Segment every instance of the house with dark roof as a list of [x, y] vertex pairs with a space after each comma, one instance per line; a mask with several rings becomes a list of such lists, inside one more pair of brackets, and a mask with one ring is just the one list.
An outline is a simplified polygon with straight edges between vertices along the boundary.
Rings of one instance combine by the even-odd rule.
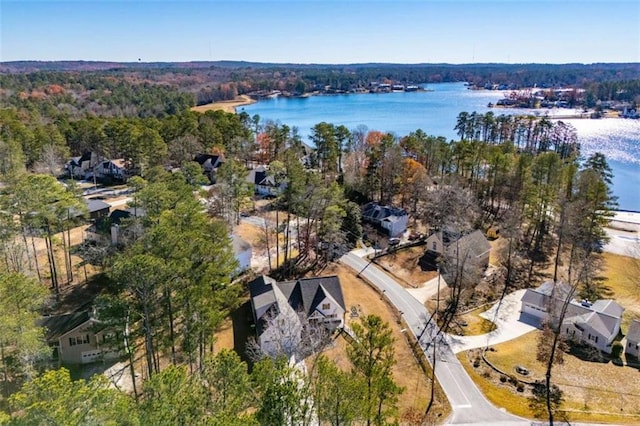
[[85, 179], [86, 177], [93, 169], [98, 163], [98, 155], [92, 152], [87, 151], [80, 156], [73, 157], [66, 163], [64, 167], [68, 174], [70, 178], [75, 179]]
[[101, 200], [97, 199], [84, 199], [89, 213], [90, 219], [97, 222], [109, 216], [111, 205]]
[[268, 276], [263, 275], [253, 280], [249, 285], [250, 297], [258, 341], [263, 351], [268, 354], [276, 352], [277, 348], [282, 348], [286, 351], [292, 351], [300, 340], [303, 329], [303, 319], [307, 319], [310, 324], [320, 325], [331, 331], [344, 326], [344, 315], [346, 311], [343, 295], [339, 278], [335, 275], [322, 277], [303, 278], [296, 281], [277, 282]]
[[89, 310], [67, 314], [46, 316], [38, 320], [38, 325], [45, 328], [45, 338], [47, 342], [53, 349], [53, 357], [66, 364], [84, 364], [109, 359], [114, 359], [120, 356], [116, 340], [118, 335], [114, 331], [100, 327], [100, 323]]
[[363, 220], [372, 224], [378, 226], [387, 232], [389, 236], [394, 237], [406, 232], [408, 221], [408, 213], [402, 209], [390, 206], [382, 206], [374, 202], [370, 202], [363, 206], [362, 211], [362, 216]]
[[619, 332], [624, 308], [613, 300], [599, 300], [592, 302], [585, 300], [575, 300], [574, 288], [563, 282], [547, 281], [537, 288], [533, 289], [527, 289], [522, 298], [522, 313], [532, 316], [540, 321], [558, 321], [563, 305], [567, 303], [566, 311], [560, 329], [563, 336], [572, 341], [592, 346], [606, 353], [611, 353], [612, 344]]
[[107, 179], [125, 182], [128, 176], [127, 171], [125, 159], [120, 159], [116, 159], [100, 161], [95, 168], [95, 174], [96, 178], [101, 179]]
[[250, 170], [246, 178], [248, 182], [254, 186], [255, 194], [263, 196], [277, 196], [281, 194], [286, 187], [286, 182], [282, 182], [277, 185], [274, 176], [268, 173], [268, 169], [264, 166], [260, 166], [251, 170]]
[[427, 250], [438, 255], [446, 255], [452, 257], [457, 257], [462, 260], [473, 262], [474, 265], [484, 269], [488, 268], [491, 246], [484, 234], [479, 229], [472, 232], [460, 236], [444, 231], [433, 232], [425, 241]]
[[115, 245], [120, 242], [122, 221], [134, 218], [140, 218], [146, 216], [146, 209], [139, 207], [131, 207], [126, 209], [115, 209], [109, 216], [111, 224], [110, 232], [111, 234], [111, 243]]
[[626, 354], [631, 355], [637, 358], [640, 358], [640, 320], [633, 320], [627, 332], [626, 337], [626, 341], [625, 350]]
[[206, 154], [202, 153], [196, 155], [193, 161], [197, 162], [202, 168], [203, 172], [209, 179], [211, 183], [216, 183], [215, 174], [216, 170], [221, 166], [224, 161], [224, 157], [222, 155]]

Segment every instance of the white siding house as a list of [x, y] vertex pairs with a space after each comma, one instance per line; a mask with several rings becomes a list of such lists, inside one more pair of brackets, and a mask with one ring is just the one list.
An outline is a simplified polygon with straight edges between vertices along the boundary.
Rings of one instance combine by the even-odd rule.
[[281, 351], [293, 356], [291, 352], [300, 340], [303, 327], [302, 323], [305, 319], [311, 324], [321, 325], [330, 331], [344, 326], [344, 317], [346, 310], [339, 278], [335, 276], [305, 278], [295, 281], [277, 282], [271, 278], [263, 275], [257, 278], [249, 284], [250, 296], [258, 341], [264, 353], [275, 353]]
[[560, 329], [564, 337], [575, 342], [590, 345], [606, 353], [611, 353], [612, 343], [620, 331], [622, 316], [625, 309], [613, 300], [598, 300], [592, 303], [585, 300], [579, 301], [574, 298], [574, 291], [567, 283], [548, 281], [535, 289], [527, 289], [522, 299], [522, 313], [530, 315], [539, 319], [541, 323], [545, 321], [558, 321], [563, 304], [568, 300], [566, 311]]
[[637, 358], [640, 358], [640, 320], [633, 320], [630, 326], [626, 336], [626, 340], [625, 351], [628, 355], [631, 355]]

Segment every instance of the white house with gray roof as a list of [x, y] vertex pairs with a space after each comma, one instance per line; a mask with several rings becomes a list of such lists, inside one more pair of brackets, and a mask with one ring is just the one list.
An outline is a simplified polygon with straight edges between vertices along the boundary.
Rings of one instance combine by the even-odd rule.
[[408, 222], [408, 213], [404, 210], [399, 208], [388, 206], [381, 206], [377, 203], [371, 202], [363, 206], [362, 211], [362, 216], [363, 220], [378, 226], [387, 231], [389, 236], [394, 237], [403, 233], [406, 231]]
[[481, 268], [487, 269], [489, 261], [491, 246], [483, 233], [479, 230], [474, 231], [460, 236], [453, 235], [451, 232], [441, 231], [432, 233], [425, 241], [427, 250], [440, 255], [446, 255], [450, 257], [457, 257], [461, 260], [468, 261]]
[[300, 340], [303, 327], [302, 321], [305, 317], [312, 324], [320, 324], [332, 331], [344, 325], [345, 304], [339, 278], [335, 276], [304, 278], [294, 281], [277, 282], [268, 276], [262, 275], [249, 284], [250, 297], [258, 341], [263, 351], [268, 354], [282, 350], [286, 353], [291, 353]]
[[627, 332], [626, 339], [625, 352], [629, 355], [635, 356], [636, 358], [640, 358], [640, 320], [633, 320]]
[[569, 300], [563, 320], [560, 328], [562, 335], [570, 340], [592, 346], [606, 353], [611, 353], [611, 348], [613, 341], [619, 333], [624, 308], [613, 300], [598, 300], [594, 302], [583, 300], [579, 301], [575, 299], [574, 289], [566, 283], [560, 282], [547, 281], [536, 289], [527, 289], [522, 298], [522, 313], [534, 316], [542, 322], [554, 318], [558, 318], [565, 301]]

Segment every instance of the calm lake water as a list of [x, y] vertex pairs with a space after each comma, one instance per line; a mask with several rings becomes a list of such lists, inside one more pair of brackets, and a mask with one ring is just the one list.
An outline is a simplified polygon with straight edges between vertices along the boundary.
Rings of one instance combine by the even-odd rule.
[[[310, 130], [315, 124], [324, 121], [353, 129], [364, 124], [368, 129], [389, 132], [402, 136], [421, 128], [425, 133], [458, 140], [454, 128], [458, 114], [462, 111], [484, 113], [490, 110], [487, 106], [488, 102], [496, 103], [504, 94], [499, 91], [469, 91], [463, 83], [428, 84], [426, 92], [406, 92], [383, 94], [358, 94], [323, 96], [314, 96], [307, 98], [276, 98], [239, 108], [252, 115], [257, 114], [264, 120], [274, 120], [290, 126], [296, 126], [304, 140], [308, 141]], [[570, 123], [577, 129], [584, 156], [597, 151], [604, 152], [614, 172], [613, 189], [619, 203], [620, 209], [640, 211], [640, 120], [608, 119], [593, 120], [587, 119], [563, 120]], [[495, 114], [521, 112], [517, 110], [493, 110]]]

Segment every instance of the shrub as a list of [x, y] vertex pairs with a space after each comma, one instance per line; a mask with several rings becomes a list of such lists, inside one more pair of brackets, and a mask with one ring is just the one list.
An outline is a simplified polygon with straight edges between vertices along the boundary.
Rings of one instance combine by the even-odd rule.
[[523, 392], [524, 390], [524, 384], [520, 383], [518, 383], [516, 389], [519, 392]]
[[612, 348], [611, 355], [613, 359], [619, 359], [623, 351], [623, 346], [621, 342], [617, 341], [613, 343]]
[[503, 383], [505, 383], [507, 381], [507, 377], [505, 375], [501, 375], [500, 377], [500, 381]]

